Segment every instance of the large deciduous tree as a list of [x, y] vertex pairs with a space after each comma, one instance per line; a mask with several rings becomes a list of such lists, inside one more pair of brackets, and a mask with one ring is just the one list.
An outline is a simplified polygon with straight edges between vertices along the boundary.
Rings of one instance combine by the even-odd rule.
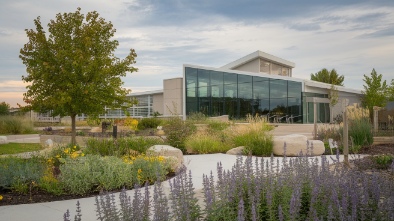
[[368, 77], [368, 76], [364, 74], [364, 79], [362, 80], [366, 83], [363, 85], [364, 89], [365, 90], [362, 90], [363, 97], [362, 95], [361, 101], [363, 106], [369, 109], [371, 122], [373, 119], [373, 107], [375, 106], [382, 107], [386, 106], [387, 100], [387, 91], [388, 87], [385, 79], [382, 83], [382, 76], [381, 74], [377, 74], [377, 73], [374, 68], [371, 73], [371, 77]]
[[122, 88], [123, 83], [121, 79], [129, 72], [138, 71], [132, 66], [135, 62], [136, 54], [133, 48], [123, 60], [113, 55], [119, 44], [117, 40], [112, 39], [116, 31], [111, 23], [100, 17], [96, 11], [90, 12], [85, 15], [80, 13], [82, 9], [78, 8], [76, 12], [57, 14], [55, 19], [49, 21], [47, 33], [41, 24], [40, 17], [34, 20], [35, 30], [26, 28], [26, 33], [29, 40], [20, 51], [20, 57], [26, 66], [27, 76], [22, 76], [22, 81], [30, 83], [24, 96], [24, 100], [28, 102], [30, 108], [38, 112], [53, 111], [53, 116], [70, 116], [72, 121], [72, 143], [75, 144], [75, 117], [83, 113], [92, 116], [96, 116], [104, 112], [104, 107], [121, 108], [131, 103], [126, 96], [130, 91]]
[[326, 83], [341, 86], [343, 86], [344, 77], [343, 75], [339, 76], [336, 71], [337, 70], [333, 69], [330, 71], [329, 71], [325, 68], [314, 74], [312, 72], [311, 76], [311, 80]]

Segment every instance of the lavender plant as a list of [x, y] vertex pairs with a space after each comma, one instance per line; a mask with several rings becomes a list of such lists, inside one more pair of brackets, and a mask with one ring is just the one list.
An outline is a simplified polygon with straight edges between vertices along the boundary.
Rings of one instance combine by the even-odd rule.
[[203, 188], [205, 209], [201, 210], [197, 202], [190, 173], [182, 172], [169, 182], [170, 190], [168, 200], [159, 182], [154, 185], [153, 201], [146, 185], [144, 195], [138, 187], [132, 200], [123, 191], [120, 195], [120, 211], [116, 210], [114, 197], [105, 196], [96, 201], [99, 220], [242, 220], [289, 220], [293, 221], [306, 220], [394, 220], [394, 183], [374, 173], [363, 173], [338, 164], [330, 165], [323, 155], [320, 163], [315, 157], [300, 156], [302, 157], [289, 158], [285, 157], [281, 163], [273, 157], [269, 159], [248, 157], [244, 158], [238, 157], [236, 163], [231, 170], [224, 170], [221, 164], [217, 164], [217, 175], [216, 179], [212, 173], [203, 177]]

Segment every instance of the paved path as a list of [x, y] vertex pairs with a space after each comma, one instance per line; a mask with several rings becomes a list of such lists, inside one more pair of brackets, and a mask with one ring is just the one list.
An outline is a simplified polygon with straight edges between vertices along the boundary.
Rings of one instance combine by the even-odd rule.
[[[55, 220], [62, 220], [63, 215], [66, 210], [69, 209], [73, 217], [75, 215], [75, 211], [77, 199], [69, 200], [44, 203], [28, 204], [9, 206], [0, 206], [0, 220], [3, 221], [9, 220], [16, 221], [25, 221], [29, 220], [34, 221], [39, 221], [44, 220], [48, 221]], [[211, 170], [216, 177], [216, 171], [217, 163], [221, 161], [223, 169], [230, 170], [235, 163], [237, 157], [233, 155], [219, 154], [209, 154], [205, 155], [188, 155], [184, 156], [186, 166], [187, 164], [188, 170], [192, 171], [193, 184], [198, 196], [202, 196], [202, 189], [203, 187], [202, 182], [203, 174], [210, 174]], [[95, 205], [95, 198], [93, 197], [78, 199], [81, 204], [82, 214], [83, 221], [96, 220]], [[169, 191], [169, 187], [168, 182], [164, 182], [164, 191], [168, 193]], [[279, 161], [279, 164], [281, 164], [283, 157], [275, 157], [274, 162]], [[129, 196], [132, 196], [134, 190], [127, 191]], [[315, 157], [320, 161], [322, 157]], [[343, 160], [343, 156], [341, 156], [339, 160]], [[269, 160], [269, 158], [264, 158], [264, 160]], [[115, 199], [119, 199], [117, 195]], [[311, 160], [316, 159], [311, 157]], [[329, 156], [328, 159], [332, 162]]]

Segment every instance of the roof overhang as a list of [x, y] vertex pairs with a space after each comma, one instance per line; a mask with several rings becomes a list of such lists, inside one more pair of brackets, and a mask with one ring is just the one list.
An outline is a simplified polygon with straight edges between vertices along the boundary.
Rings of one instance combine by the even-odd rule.
[[225, 65], [219, 68], [222, 69], [234, 69], [240, 66], [258, 58], [262, 58], [262, 59], [270, 61], [290, 68], [294, 68], [295, 67], [295, 63], [291, 62], [286, 60], [269, 54], [261, 51], [257, 51], [253, 53], [252, 53], [241, 58], [237, 60]]
[[163, 92], [163, 90], [154, 90], [150, 91], [138, 92], [132, 93], [126, 96], [136, 96], [149, 95], [158, 94], [162, 94]]

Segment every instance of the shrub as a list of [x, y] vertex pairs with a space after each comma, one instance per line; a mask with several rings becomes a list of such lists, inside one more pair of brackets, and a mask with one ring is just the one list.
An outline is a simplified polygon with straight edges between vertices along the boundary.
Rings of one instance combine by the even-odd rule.
[[87, 156], [75, 159], [66, 158], [64, 164], [60, 165], [60, 173], [59, 179], [69, 193], [74, 194], [85, 194], [94, 190], [108, 190], [120, 188], [124, 186], [132, 187], [134, 180], [132, 176], [132, 165], [124, 163], [121, 159], [112, 156], [106, 157], [101, 157], [97, 155], [87, 155]]
[[26, 134], [33, 133], [34, 131], [33, 123], [28, 119], [23, 117], [11, 116], [0, 116], [0, 134]]
[[272, 136], [268, 134], [263, 133], [256, 131], [252, 131], [251, 129], [251, 131], [234, 136], [233, 141], [236, 146], [243, 146], [245, 147], [244, 152], [246, 154], [251, 154], [257, 156], [269, 156], [272, 154], [273, 148], [273, 143]]
[[267, 124], [265, 118], [257, 116], [255, 117], [250, 116], [247, 116], [247, 120], [249, 124], [244, 127], [233, 132], [233, 143], [237, 146], [245, 146], [245, 154], [250, 154], [258, 156], [270, 156], [272, 153], [273, 145], [273, 141], [272, 136], [267, 132], [272, 130], [272, 126]]
[[144, 118], [140, 120], [138, 124], [138, 128], [139, 130], [150, 129], [155, 129], [162, 124], [162, 120], [158, 118]]
[[388, 169], [391, 165], [393, 163], [394, 157], [393, 155], [387, 154], [383, 154], [372, 157], [375, 163], [376, 163], [379, 169]]
[[29, 159], [25, 159], [14, 157], [2, 157], [0, 160], [0, 187], [7, 189], [13, 189], [20, 192], [26, 193], [27, 189], [26, 189], [32, 182], [37, 183], [43, 175], [45, 170], [45, 163], [42, 158], [34, 157]]
[[128, 118], [124, 119], [123, 123], [123, 127], [124, 126], [131, 130], [135, 130], [133, 131], [137, 130], [139, 122], [137, 122], [139, 121], [130, 117], [126, 117]]
[[328, 139], [331, 138], [339, 144], [343, 143], [342, 142], [342, 124], [340, 125], [336, 124], [332, 125], [323, 124], [323, 125], [318, 124], [317, 135], [317, 139], [318, 139], [324, 142], [328, 142]]
[[187, 120], [189, 121], [193, 121], [195, 123], [206, 123], [206, 122], [208, 119], [208, 117], [204, 114], [200, 112], [192, 112], [187, 116]]
[[125, 155], [129, 155], [131, 153], [145, 153], [148, 148], [154, 145], [159, 145], [165, 143], [161, 139], [145, 137], [132, 137], [128, 138], [119, 138], [115, 140], [113, 139], [103, 139], [91, 138], [86, 141], [86, 146], [83, 151], [87, 154], [94, 154], [104, 156], [116, 156], [120, 157]]
[[224, 153], [228, 151], [231, 147], [228, 143], [224, 138], [224, 134], [210, 133], [205, 132], [207, 133], [197, 133], [192, 135], [187, 138], [185, 142], [186, 152], [189, 153], [205, 154], [212, 153]]
[[186, 150], [185, 145], [186, 138], [192, 134], [196, 131], [196, 127], [195, 126], [192, 122], [188, 121], [183, 121], [181, 118], [175, 117], [168, 119], [164, 126], [164, 130], [166, 134], [167, 142], [172, 146], [181, 149], [185, 154]]
[[222, 131], [226, 129], [230, 126], [230, 122], [216, 121], [212, 121], [214, 120], [208, 122], [208, 124], [209, 130], [213, 132], [220, 131]]
[[356, 119], [349, 120], [349, 129], [348, 134], [350, 135], [348, 136], [352, 138], [352, 143], [355, 145], [363, 146], [364, 145], [371, 145], [373, 142], [372, 126], [369, 121], [368, 118], [354, 118]]

